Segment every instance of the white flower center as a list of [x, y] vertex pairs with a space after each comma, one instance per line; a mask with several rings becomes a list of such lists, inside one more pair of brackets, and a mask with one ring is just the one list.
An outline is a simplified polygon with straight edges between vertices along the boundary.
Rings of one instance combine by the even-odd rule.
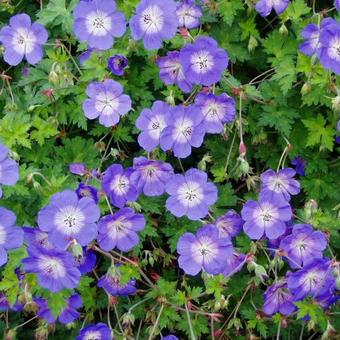
[[286, 180], [278, 175], [276, 175], [276, 176], [271, 179], [270, 178], [269, 185], [269, 189], [278, 193], [280, 193], [285, 190], [287, 180]]
[[124, 217], [121, 217], [114, 221], [111, 221], [108, 226], [108, 233], [110, 238], [113, 239], [119, 239], [123, 237], [129, 233], [129, 229], [132, 227], [131, 222]]
[[117, 174], [113, 179], [110, 186], [111, 190], [115, 192], [116, 194], [120, 196], [124, 195], [128, 192], [130, 185], [129, 179], [124, 175]]
[[140, 25], [142, 30], [147, 34], [153, 34], [161, 31], [164, 25], [164, 14], [160, 7], [156, 6], [157, 5], [152, 5], [144, 10], [142, 13], [140, 20]]
[[222, 104], [215, 101], [208, 101], [203, 107], [203, 116], [204, 114], [206, 120], [209, 121], [218, 121], [222, 120], [224, 116], [224, 112], [225, 106]]
[[152, 118], [148, 126], [149, 134], [151, 138], [155, 140], [159, 140], [160, 136], [161, 133], [166, 126], [166, 123], [164, 117], [161, 115], [157, 115], [153, 117]]
[[184, 75], [183, 71], [182, 66], [178, 61], [169, 60], [169, 61], [165, 63], [165, 67], [163, 68], [167, 69], [167, 71], [172, 79], [175, 80], [177, 80], [176, 79], [180, 81], [184, 79], [185, 78]]
[[45, 275], [48, 275], [54, 278], [60, 278], [65, 276], [66, 272], [63, 262], [59, 259], [55, 257], [46, 256], [42, 256], [40, 259], [38, 266], [43, 271]]
[[13, 36], [13, 40], [12, 41], [14, 50], [18, 53], [21, 54], [28, 54], [32, 52], [35, 46], [36, 40], [36, 38], [34, 34], [29, 30], [25, 28], [18, 28], [15, 32]]
[[216, 222], [216, 226], [219, 230], [220, 237], [227, 237], [232, 232], [233, 228], [232, 223], [228, 220], [224, 219]]
[[101, 92], [96, 96], [95, 103], [96, 110], [100, 112], [104, 115], [110, 115], [116, 111], [118, 111], [117, 110], [119, 106], [119, 101], [118, 97], [117, 97], [111, 93], [107, 92]]
[[193, 207], [199, 204], [202, 200], [204, 196], [203, 193], [202, 189], [199, 183], [191, 181], [186, 181], [183, 185], [179, 187], [178, 192], [178, 197], [182, 204], [189, 207]]
[[6, 228], [1, 225], [0, 226], [0, 245], [5, 245], [6, 243], [7, 237], [7, 233]]
[[99, 331], [88, 331], [90, 332], [86, 332], [84, 339], [84, 340], [105, 340], [103, 339], [102, 339], [101, 334]]
[[271, 204], [267, 202], [261, 204], [261, 206], [254, 210], [254, 217], [257, 222], [261, 225], [266, 225], [270, 226], [272, 221], [276, 219], [277, 219], [278, 213], [276, 207]]
[[331, 59], [335, 59], [338, 62], [340, 62], [340, 36], [336, 36], [334, 37], [333, 37], [329, 44], [328, 53]]
[[191, 138], [193, 131], [193, 123], [190, 119], [185, 117], [178, 120], [177, 120], [175, 124], [176, 128], [174, 129], [173, 136], [174, 140], [175, 140], [179, 143], [187, 143]]
[[193, 68], [196, 73], [201, 73], [205, 74], [206, 73], [212, 69], [214, 65], [214, 61], [212, 56], [209, 51], [203, 50], [202, 50], [195, 53], [191, 56], [191, 63]]
[[202, 262], [203, 260], [206, 264], [210, 262], [215, 258], [218, 253], [218, 249], [215, 242], [214, 242], [208, 237], [203, 237], [201, 238], [200, 238], [198, 243], [193, 243], [191, 247], [191, 251], [193, 255], [194, 258], [197, 259], [197, 262]]
[[110, 16], [107, 16], [106, 13], [100, 11], [96, 11], [88, 14], [86, 18], [86, 27], [88, 32], [96, 36], [104, 36], [108, 34], [112, 26], [112, 24]]
[[322, 278], [324, 275], [324, 273], [321, 273], [317, 271], [311, 271], [305, 275], [305, 282], [308, 286], [309, 284], [309, 289], [312, 290], [314, 289], [321, 284], [322, 280]]
[[85, 216], [81, 210], [74, 206], [68, 206], [61, 208], [56, 214], [54, 220], [57, 227], [63, 234], [70, 235], [77, 233], [83, 228], [85, 220]]
[[179, 21], [179, 25], [182, 26], [189, 26], [195, 22], [196, 17], [197, 17], [195, 8], [194, 8], [187, 4], [184, 4], [178, 8], [176, 12]]

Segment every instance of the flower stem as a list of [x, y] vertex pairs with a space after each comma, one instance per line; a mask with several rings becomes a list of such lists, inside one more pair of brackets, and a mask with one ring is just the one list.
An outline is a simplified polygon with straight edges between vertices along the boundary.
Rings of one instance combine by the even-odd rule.
[[196, 340], [196, 339], [193, 328], [190, 315], [188, 307], [186, 302], [185, 304], [185, 307], [188, 323], [190, 331], [191, 339], [192, 340]]
[[154, 333], [159, 323], [160, 319], [161, 316], [164, 308], [164, 304], [162, 304], [158, 313], [157, 318], [154, 325], [148, 338], [148, 340], [152, 340], [154, 336]]

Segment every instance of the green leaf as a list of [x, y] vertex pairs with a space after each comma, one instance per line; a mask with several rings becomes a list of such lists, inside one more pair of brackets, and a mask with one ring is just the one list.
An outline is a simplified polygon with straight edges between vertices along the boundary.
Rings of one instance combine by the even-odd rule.
[[330, 125], [326, 126], [327, 123], [324, 117], [320, 113], [314, 118], [306, 119], [302, 120], [303, 124], [307, 127], [308, 131], [307, 142], [307, 146], [313, 146], [320, 145], [320, 151], [327, 149], [331, 151], [333, 150], [334, 139], [335, 131]]
[[71, 0], [67, 6], [66, 4], [66, 0], [50, 0], [45, 8], [44, 8], [37, 14], [40, 23], [48, 27], [52, 27], [59, 26], [62, 31], [66, 33], [73, 33], [73, 17], [71, 12], [75, 6], [78, 2], [78, 0]]
[[52, 313], [55, 318], [57, 318], [65, 307], [66, 307], [67, 303], [67, 299], [70, 295], [71, 294], [67, 291], [63, 290], [64, 291], [51, 293], [50, 294], [48, 298], [48, 306]]

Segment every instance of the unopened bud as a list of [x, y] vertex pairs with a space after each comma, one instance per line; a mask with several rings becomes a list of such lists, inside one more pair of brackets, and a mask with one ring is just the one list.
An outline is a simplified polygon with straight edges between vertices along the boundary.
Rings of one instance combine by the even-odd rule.
[[48, 77], [48, 80], [51, 84], [56, 85], [59, 83], [59, 77], [57, 73], [53, 70], [51, 70]]
[[310, 82], [307, 81], [306, 84], [305, 82], [301, 89], [301, 93], [302, 95], [306, 95], [306, 94], [310, 93], [311, 89], [311, 85]]
[[314, 200], [312, 199], [308, 201], [305, 204], [304, 210], [306, 219], [311, 219], [317, 213], [318, 209], [318, 203]]
[[170, 91], [169, 95], [166, 97], [166, 101], [169, 105], [174, 106], [176, 105], [174, 96], [173, 95], [173, 91]]
[[332, 98], [331, 103], [332, 101], [332, 106], [333, 110], [337, 112], [340, 111], [340, 95], [335, 96], [337, 97]]
[[239, 152], [240, 156], [245, 156], [247, 151], [246, 145], [242, 142], [241, 142], [239, 146]]
[[287, 35], [288, 34], [288, 30], [286, 26], [284, 25], [286, 24], [282, 24], [279, 30], [279, 33], [283, 35]]
[[179, 32], [182, 37], [185, 38], [191, 37], [190, 36], [190, 34], [187, 28], [183, 27], [181, 27], [180, 29], [179, 27]]
[[135, 321], [135, 318], [133, 314], [129, 312], [127, 313], [125, 313], [122, 317], [122, 321], [123, 325], [133, 325]]
[[252, 36], [250, 36], [248, 44], [248, 48], [249, 52], [251, 52], [258, 46], [258, 42], [256, 38]]

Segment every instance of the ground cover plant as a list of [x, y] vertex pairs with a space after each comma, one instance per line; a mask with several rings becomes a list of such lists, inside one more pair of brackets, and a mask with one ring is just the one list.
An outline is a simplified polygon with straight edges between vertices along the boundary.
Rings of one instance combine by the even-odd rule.
[[39, 0], [3, 0], [0, 5], [0, 109], [0, 331], [3, 339], [169, 339], [337, 339], [340, 328], [339, 314], [340, 264], [337, 259], [340, 249], [339, 131], [340, 93], [340, 2], [308, 0]]

